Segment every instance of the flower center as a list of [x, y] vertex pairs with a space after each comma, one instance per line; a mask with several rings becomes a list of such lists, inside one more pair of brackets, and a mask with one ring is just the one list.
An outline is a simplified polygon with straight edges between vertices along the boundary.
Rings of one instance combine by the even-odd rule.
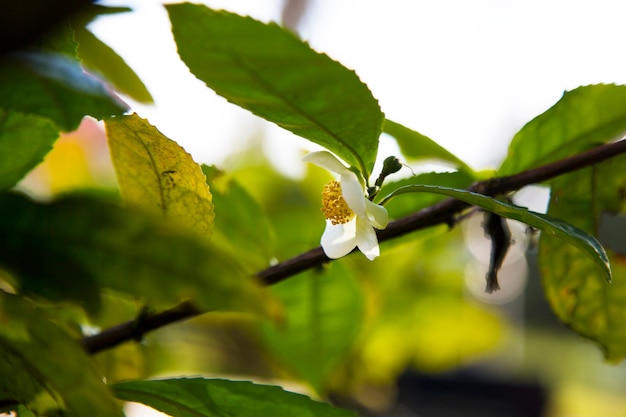
[[321, 211], [323, 212], [326, 219], [331, 221], [333, 225], [344, 224], [350, 221], [356, 214], [351, 210], [342, 196], [341, 186], [338, 181], [332, 181], [326, 184], [322, 193], [322, 206]]

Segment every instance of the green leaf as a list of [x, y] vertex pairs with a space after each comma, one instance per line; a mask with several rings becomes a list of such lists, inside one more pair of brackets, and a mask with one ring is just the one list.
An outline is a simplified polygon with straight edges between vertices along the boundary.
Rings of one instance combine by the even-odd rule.
[[101, 4], [89, 4], [81, 8], [79, 14], [71, 16], [72, 25], [85, 27], [86, 26], [97, 18], [101, 16], [131, 12], [133, 9], [129, 7], [121, 6], [105, 6]]
[[226, 99], [290, 131], [325, 147], [352, 165], [358, 167], [367, 179], [371, 173], [376, 157], [383, 120], [383, 114], [368, 88], [355, 74], [327, 56], [316, 52], [290, 32], [273, 23], [267, 24], [226, 12], [212, 10], [204, 6], [189, 4], [166, 5], [179, 54], [194, 75]]
[[275, 234], [263, 208], [238, 181], [230, 178], [216, 178], [216, 168], [203, 165], [202, 170], [210, 181], [216, 216], [219, 220], [215, 223], [211, 241], [236, 256], [244, 262], [247, 270], [251, 275], [260, 270], [269, 266], [271, 259], [275, 257], [274, 248]]
[[57, 27], [52, 30], [43, 37], [39, 39], [34, 46], [33, 44], [31, 49], [38, 49], [50, 52], [54, 52], [63, 54], [72, 59], [76, 58], [77, 43], [74, 38], [74, 32], [68, 21], [64, 21]]
[[333, 368], [347, 351], [357, 334], [363, 318], [363, 297], [359, 286], [351, 272], [340, 262], [335, 262], [321, 271], [310, 271], [271, 287], [272, 292], [281, 300], [286, 310], [286, 323], [279, 325], [268, 323], [262, 327], [264, 337], [268, 346], [287, 367], [297, 376], [307, 381], [319, 392], [323, 391], [325, 382]]
[[[427, 173], [421, 174], [393, 182], [386, 182], [381, 189], [379, 195], [388, 195], [394, 192], [398, 189], [410, 185], [421, 185], [419, 184], [433, 185], [451, 188], [463, 189], [471, 185], [475, 179], [464, 171], [459, 172]], [[387, 205], [388, 212], [392, 218], [399, 218], [437, 203], [446, 197], [430, 193], [416, 193], [410, 198], [394, 199], [392, 204]]]
[[44, 318], [30, 305], [16, 296], [0, 292], [0, 320], [3, 324], [0, 328], [0, 354], [3, 359], [0, 363], [0, 391], [4, 395], [11, 393], [18, 396], [21, 402], [32, 402], [34, 394], [41, 390], [47, 391], [50, 397], [57, 400], [57, 407], [64, 409], [71, 416], [86, 416], [101, 417], [122, 416], [122, 413], [92, 362], [80, 345], [65, 334], [50, 321]]
[[12, 187], [27, 173], [41, 162], [46, 154], [52, 149], [54, 143], [58, 137], [58, 131], [48, 120], [35, 116], [22, 114], [0, 108], [0, 191], [6, 190]]
[[55, 263], [45, 263], [40, 269], [40, 279], [45, 279], [63, 291], [71, 285], [77, 287], [76, 291], [83, 291], [92, 279], [100, 285], [130, 294], [151, 304], [173, 305], [184, 299], [193, 299], [201, 309], [217, 309], [267, 313], [267, 297], [262, 288], [242, 270], [236, 259], [185, 229], [143, 211], [122, 207], [89, 196], [67, 196], [48, 204], [37, 204], [20, 195], [6, 194], [0, 197], [0, 263], [20, 277], [30, 271], [23, 266], [33, 262], [32, 254], [43, 254], [51, 259], [56, 255], [62, 257], [64, 262], [70, 262], [78, 268], [54, 269]]
[[261, 385], [246, 381], [233, 381], [220, 379], [182, 378], [174, 379], [143, 381], [131, 381], [116, 384], [112, 386], [116, 396], [122, 400], [142, 403], [174, 417], [221, 417], [226, 416], [249, 417], [261, 417], [265, 416], [278, 417], [356, 417], [355, 413], [333, 407], [327, 404], [312, 400], [304, 395], [288, 392], [277, 386]]
[[[38, 244], [24, 242], [20, 249], [21, 253], [14, 253], [10, 250], [4, 255], [0, 255], [0, 261], [8, 271], [13, 273], [18, 277], [20, 294], [33, 298], [42, 297], [48, 300], [57, 302], [66, 301], [76, 302], [82, 306], [90, 313], [94, 314], [98, 312], [101, 306], [100, 297], [100, 285], [92, 274], [81, 264], [58, 248], [52, 247], [41, 248]], [[2, 260], [9, 256], [14, 257], [7, 263]]]
[[135, 114], [106, 120], [105, 124], [112, 160], [122, 195], [126, 201], [137, 206], [157, 212], [194, 230], [206, 237], [210, 236], [214, 220], [212, 198], [205, 176], [200, 167], [185, 150], [175, 142], [165, 136], [145, 120]]
[[75, 28], [75, 38], [78, 43], [78, 56], [85, 67], [91, 71], [100, 75], [114, 86], [116, 90], [130, 97], [139, 102], [148, 103], [153, 103], [153, 98], [145, 85], [137, 75], [115, 51], [101, 41], [88, 30], [79, 26]]
[[[411, 192], [429, 192], [441, 194], [478, 206], [497, 215], [519, 221], [540, 230], [545, 234], [554, 236], [578, 248], [587, 254], [603, 272], [607, 280], [611, 282], [611, 268], [607, 253], [597, 239], [583, 230], [561, 220], [544, 215], [479, 194], [468, 191], [427, 185], [411, 185], [396, 190], [393, 196]], [[389, 200], [391, 196], [385, 198], [384, 202]]]
[[621, 137], [626, 131], [626, 86], [601, 84], [582, 87], [564, 93], [563, 97], [552, 107], [525, 125], [515, 136], [510, 144], [508, 154], [498, 171], [501, 176], [510, 175], [573, 155], [590, 148]]
[[[626, 318], [626, 267], [624, 261], [626, 250], [623, 245], [624, 227], [624, 218], [626, 198], [623, 192], [626, 187], [626, 177], [622, 174], [626, 168], [626, 157], [619, 156], [601, 164], [559, 177], [551, 183], [551, 198], [548, 211], [549, 215], [562, 217], [589, 233], [599, 236], [610, 256], [614, 276], [613, 285], [607, 287], [597, 273], [592, 262], [588, 258], [578, 256], [578, 252], [556, 240], [541, 240], [539, 248], [539, 260], [546, 296], [558, 317], [576, 331], [600, 344], [608, 360], [617, 361], [626, 357], [626, 330], [622, 324]], [[611, 233], [616, 237], [611, 240]]]
[[473, 175], [473, 170], [465, 163], [433, 140], [422, 134], [390, 120], [386, 119], [383, 126], [383, 131], [393, 137], [396, 141], [403, 155], [408, 158], [418, 161], [427, 160], [437, 160], [449, 163], [460, 170], [470, 175]]
[[23, 52], [6, 57], [0, 66], [0, 107], [27, 114], [38, 115], [51, 120], [63, 131], [72, 131], [76, 129], [85, 115], [89, 115], [99, 119], [121, 114], [128, 108], [100, 81], [83, 71], [77, 62], [63, 55], [43, 52]]
[[16, 413], [17, 417], [37, 417], [37, 416], [25, 407], [23, 406], [18, 406]]

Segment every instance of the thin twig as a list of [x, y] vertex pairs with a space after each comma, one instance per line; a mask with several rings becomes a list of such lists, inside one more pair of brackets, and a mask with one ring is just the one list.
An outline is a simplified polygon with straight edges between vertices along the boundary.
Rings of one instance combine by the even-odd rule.
[[134, 319], [102, 331], [94, 335], [83, 337], [80, 341], [83, 346], [88, 353], [93, 354], [116, 346], [124, 342], [132, 340], [141, 340], [145, 334], [149, 332], [176, 322], [184, 320], [204, 313], [197, 308], [189, 301], [184, 301], [173, 308], [152, 314], [146, 314]]
[[[518, 190], [525, 186], [540, 183], [554, 178], [601, 162], [626, 152], [626, 139], [618, 142], [603, 145], [585, 152], [510, 176], [495, 178], [473, 184], [468, 190], [485, 195], [493, 196]], [[129, 321], [103, 331], [96, 335], [84, 337], [81, 342], [87, 351], [92, 354], [111, 348], [125, 341], [141, 339], [145, 333], [173, 323], [199, 315], [204, 313], [187, 301], [169, 310], [143, 316], [139, 319]], [[378, 232], [378, 238], [380, 242], [396, 238], [418, 230], [441, 224], [451, 224], [456, 216], [468, 207], [468, 203], [449, 198], [389, 224], [386, 229]], [[266, 285], [272, 285], [306, 270], [330, 261], [321, 248], [317, 247], [288, 260], [277, 264], [257, 273], [256, 276]]]

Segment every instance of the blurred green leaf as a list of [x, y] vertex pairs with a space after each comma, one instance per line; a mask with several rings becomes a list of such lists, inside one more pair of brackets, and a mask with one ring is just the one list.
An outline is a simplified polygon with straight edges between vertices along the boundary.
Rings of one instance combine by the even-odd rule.
[[314, 270], [285, 281], [271, 287], [272, 291], [282, 302], [286, 310], [286, 323], [278, 325], [267, 324], [262, 327], [264, 337], [268, 346], [287, 367], [297, 376], [307, 381], [319, 392], [323, 391], [326, 380], [333, 368], [347, 351], [359, 331], [363, 318], [363, 297], [359, 285], [350, 271], [340, 262], [335, 262], [321, 270]]
[[19, 406], [16, 411], [17, 417], [37, 417], [37, 416], [25, 407], [23, 406]]
[[611, 282], [611, 268], [607, 253], [597, 239], [583, 230], [561, 220], [530, 211], [524, 208], [505, 203], [490, 197], [468, 191], [428, 185], [410, 185], [395, 191], [394, 196], [411, 192], [429, 192], [441, 194], [478, 206], [497, 215], [519, 221], [540, 230], [545, 234], [554, 236], [578, 248], [589, 255], [596, 265], [601, 268], [607, 280]]
[[78, 43], [75, 37], [75, 29], [85, 30], [87, 25], [99, 16], [127, 12], [133, 10], [127, 7], [109, 7], [97, 4], [84, 4], [77, 13], [72, 15], [69, 20], [63, 20], [58, 26], [54, 28], [39, 39], [32, 45], [33, 49], [42, 49], [46, 51], [62, 53], [73, 59], [77, 58], [77, 53]]
[[602, 230], [614, 233], [622, 247], [606, 238], [608, 242], [603, 241], [610, 255], [614, 278], [612, 285], [607, 287], [588, 258], [579, 256], [578, 252], [558, 241], [541, 239], [539, 250], [539, 260], [546, 295], [554, 311], [560, 319], [581, 334], [599, 343], [603, 348], [608, 360], [616, 361], [626, 357], [626, 330], [622, 324], [626, 318], [626, 265], [624, 258], [623, 236], [626, 231], [623, 225], [623, 215], [626, 211], [626, 198], [623, 191], [626, 187], [626, 178], [623, 174], [626, 169], [626, 157], [619, 156], [601, 164], [559, 177], [551, 183], [551, 196], [548, 215], [562, 217], [589, 233], [602, 236]]
[[356, 417], [355, 413], [312, 400], [304, 395], [288, 392], [277, 386], [261, 385], [246, 381], [234, 381], [219, 379], [188, 378], [147, 381], [132, 381], [116, 384], [112, 386], [116, 396], [122, 400], [142, 403], [174, 417], [222, 417], [226, 416], [249, 417]]
[[[408, 185], [422, 184], [439, 186], [451, 188], [462, 189], [471, 185], [474, 179], [464, 171], [458, 171], [458, 172], [430, 173], [421, 174], [404, 179], [392, 182], [385, 182], [379, 194], [383, 196], [388, 195], [398, 189]], [[427, 207], [445, 199], [445, 196], [428, 193], [416, 193], [411, 196], [405, 196], [404, 198], [391, 200], [394, 201], [386, 206], [392, 218], [399, 218]]]
[[202, 169], [209, 180], [211, 187], [217, 221], [214, 226], [212, 242], [217, 245], [226, 249], [235, 256], [239, 257], [245, 264], [247, 270], [251, 274], [268, 267], [274, 255], [274, 246], [275, 234], [263, 209], [257, 200], [252, 197], [245, 188], [234, 179], [223, 177], [215, 178], [215, 168], [203, 165]]
[[430, 138], [393, 121], [386, 119], [383, 126], [383, 131], [393, 137], [396, 141], [403, 155], [409, 159], [418, 161], [427, 160], [436, 160], [449, 163], [468, 175], [473, 175], [473, 170], [464, 162]]
[[196, 231], [201, 235], [208, 238], [211, 234], [214, 221], [214, 213], [211, 193], [202, 169], [180, 145], [165, 136], [145, 120], [135, 114], [127, 116], [117, 117], [105, 122], [107, 136], [112, 160], [122, 195], [126, 201], [134, 205], [163, 214], [167, 218], [178, 222]]
[[118, 91], [130, 97], [139, 102], [148, 103], [153, 103], [153, 98], [144, 83], [137, 75], [115, 51], [101, 41], [88, 30], [83, 27], [78, 26], [74, 28], [75, 32], [75, 38], [78, 43], [78, 57], [86, 68], [104, 78]]
[[33, 45], [33, 49], [40, 49], [51, 52], [61, 53], [72, 59], [76, 59], [77, 47], [77, 43], [74, 37], [74, 31], [68, 22], [66, 20], [55, 29], [51, 31], [45, 36], [39, 39], [37, 44]]
[[[0, 328], [0, 350], [3, 359], [0, 364], [0, 397], [12, 393], [19, 395], [34, 394], [38, 391], [33, 385], [48, 392], [50, 398], [55, 399], [59, 408], [64, 409], [69, 416], [122, 416], [122, 413], [101, 377], [97, 372], [93, 363], [80, 345], [62, 332], [50, 321], [41, 317], [37, 310], [16, 296], [0, 292], [0, 320], [3, 324]], [[23, 402], [32, 402], [34, 398], [17, 398]]]
[[[151, 345], [144, 343], [123, 343], [114, 348], [98, 352], [93, 358], [103, 376], [109, 384], [124, 380], [144, 378], [149, 374], [148, 370], [153, 359], [150, 354]], [[130, 296], [106, 289], [102, 294], [102, 307], [96, 316], [89, 318], [89, 323], [97, 328], [104, 329], [113, 327], [127, 321], [140, 319], [147, 310], [143, 306]], [[152, 333], [150, 342], [153, 342], [156, 335]], [[166, 331], [167, 327], [162, 329], [159, 333]], [[159, 345], [158, 340], [153, 345]], [[152, 368], [150, 371], [155, 372]]]
[[413, 291], [406, 295], [413, 295], [413, 302], [401, 305], [405, 308], [388, 313], [371, 328], [363, 344], [361, 353], [364, 370], [373, 379], [390, 383], [409, 366], [413, 366], [422, 371], [429, 372], [443, 372], [466, 364], [471, 360], [479, 358], [495, 348], [502, 342], [504, 327], [503, 319], [486, 306], [478, 304], [459, 294], [427, 291], [418, 294]]
[[223, 11], [215, 11], [201, 5], [185, 4], [167, 5], [179, 54], [193, 74], [226, 99], [290, 131], [325, 147], [352, 165], [357, 167], [368, 177], [376, 159], [378, 140], [382, 128], [383, 114], [368, 88], [355, 74], [327, 56], [316, 52], [293, 34], [273, 23], [267, 24]]
[[[54, 247], [41, 248], [37, 243], [24, 241], [19, 254], [9, 251], [4, 255], [0, 255], [0, 261], [7, 269], [18, 277], [20, 293], [25, 296], [34, 297], [42, 297], [51, 301], [72, 301], [78, 303], [91, 314], [97, 313], [100, 308], [100, 285], [92, 274], [81, 264], [58, 248]], [[10, 262], [3, 262], [6, 256], [13, 256]]]
[[280, 173], [266, 161], [260, 151], [253, 153], [254, 163], [247, 162], [245, 167], [229, 171], [227, 178], [233, 178], [258, 202], [268, 218], [276, 237], [275, 242], [275, 255], [277, 259], [284, 260], [311, 249], [315, 245], [319, 245], [320, 238], [325, 224], [323, 215], [320, 210], [322, 186], [332, 178], [326, 170], [318, 169], [310, 164], [312, 169], [308, 169], [305, 177], [299, 180], [286, 177]]
[[626, 131], [626, 86], [601, 84], [581, 87], [564, 93], [563, 97], [552, 107], [525, 125], [515, 136], [510, 144], [508, 154], [498, 171], [499, 176], [510, 175], [573, 155], [598, 145], [621, 137]]
[[100, 4], [90, 4], [83, 7], [77, 15], [72, 16], [72, 21], [73, 25], [79, 24], [84, 27], [85, 26], [97, 18], [101, 16], [131, 12], [133, 9], [129, 7], [121, 6], [107, 6]]
[[5, 58], [0, 66], [0, 107], [22, 113], [36, 115], [52, 120], [61, 130], [72, 131], [76, 129], [85, 115], [89, 115], [99, 119], [122, 114], [128, 107], [100, 81], [83, 71], [77, 62], [61, 54], [42, 52], [21, 52]]
[[12, 187], [27, 173], [41, 162], [46, 154], [52, 149], [54, 143], [58, 137], [58, 131], [48, 120], [32, 115], [26, 115], [0, 108], [0, 190], [5, 190]]
[[343, 258], [342, 262], [349, 262], [358, 268], [355, 272], [367, 298], [366, 323], [349, 353], [331, 380], [332, 387], [343, 392], [357, 386], [387, 386], [396, 382], [398, 377], [410, 367], [426, 373], [452, 371], [458, 367], [471, 367], [473, 362], [479, 361], [502, 345], [506, 332], [505, 321], [497, 309], [468, 297], [468, 289], [465, 284], [469, 273], [468, 266], [474, 258], [467, 250], [463, 227], [449, 228], [443, 225], [418, 232], [416, 237], [385, 242], [380, 256], [374, 263], [358, 257]]
[[100, 285], [130, 294], [152, 305], [159, 304], [173, 305], [184, 299], [192, 299], [203, 309], [239, 310], [266, 313], [269, 304], [265, 292], [239, 265], [236, 259], [197, 236], [146, 212], [123, 207], [86, 196], [67, 196], [48, 204], [37, 204], [20, 195], [6, 194], [0, 197], [0, 263], [21, 278], [21, 272], [29, 273], [21, 266], [39, 261], [35, 255], [44, 254], [48, 257], [59, 256], [80, 268], [61, 268], [61, 261], [46, 263], [38, 270], [40, 279], [45, 279], [67, 292], [69, 284], [76, 286], [76, 292], [87, 291], [87, 284], [93, 279]]

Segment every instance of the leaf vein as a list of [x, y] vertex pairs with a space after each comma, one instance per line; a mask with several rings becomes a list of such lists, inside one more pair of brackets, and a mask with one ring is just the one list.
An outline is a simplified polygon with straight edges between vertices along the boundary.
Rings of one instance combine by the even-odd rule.
[[231, 58], [234, 63], [244, 68], [250, 77], [257, 82], [274, 95], [278, 97], [290, 108], [296, 113], [308, 120], [327, 134], [343, 146], [356, 157], [360, 165], [360, 169], [366, 178], [370, 175], [366, 168], [364, 163], [357, 151], [353, 147], [324, 124], [305, 111], [294, 102], [279, 89], [275, 88], [270, 82], [260, 75], [260, 73], [254, 67], [247, 64], [246, 61], [236, 54], [231, 54]]

